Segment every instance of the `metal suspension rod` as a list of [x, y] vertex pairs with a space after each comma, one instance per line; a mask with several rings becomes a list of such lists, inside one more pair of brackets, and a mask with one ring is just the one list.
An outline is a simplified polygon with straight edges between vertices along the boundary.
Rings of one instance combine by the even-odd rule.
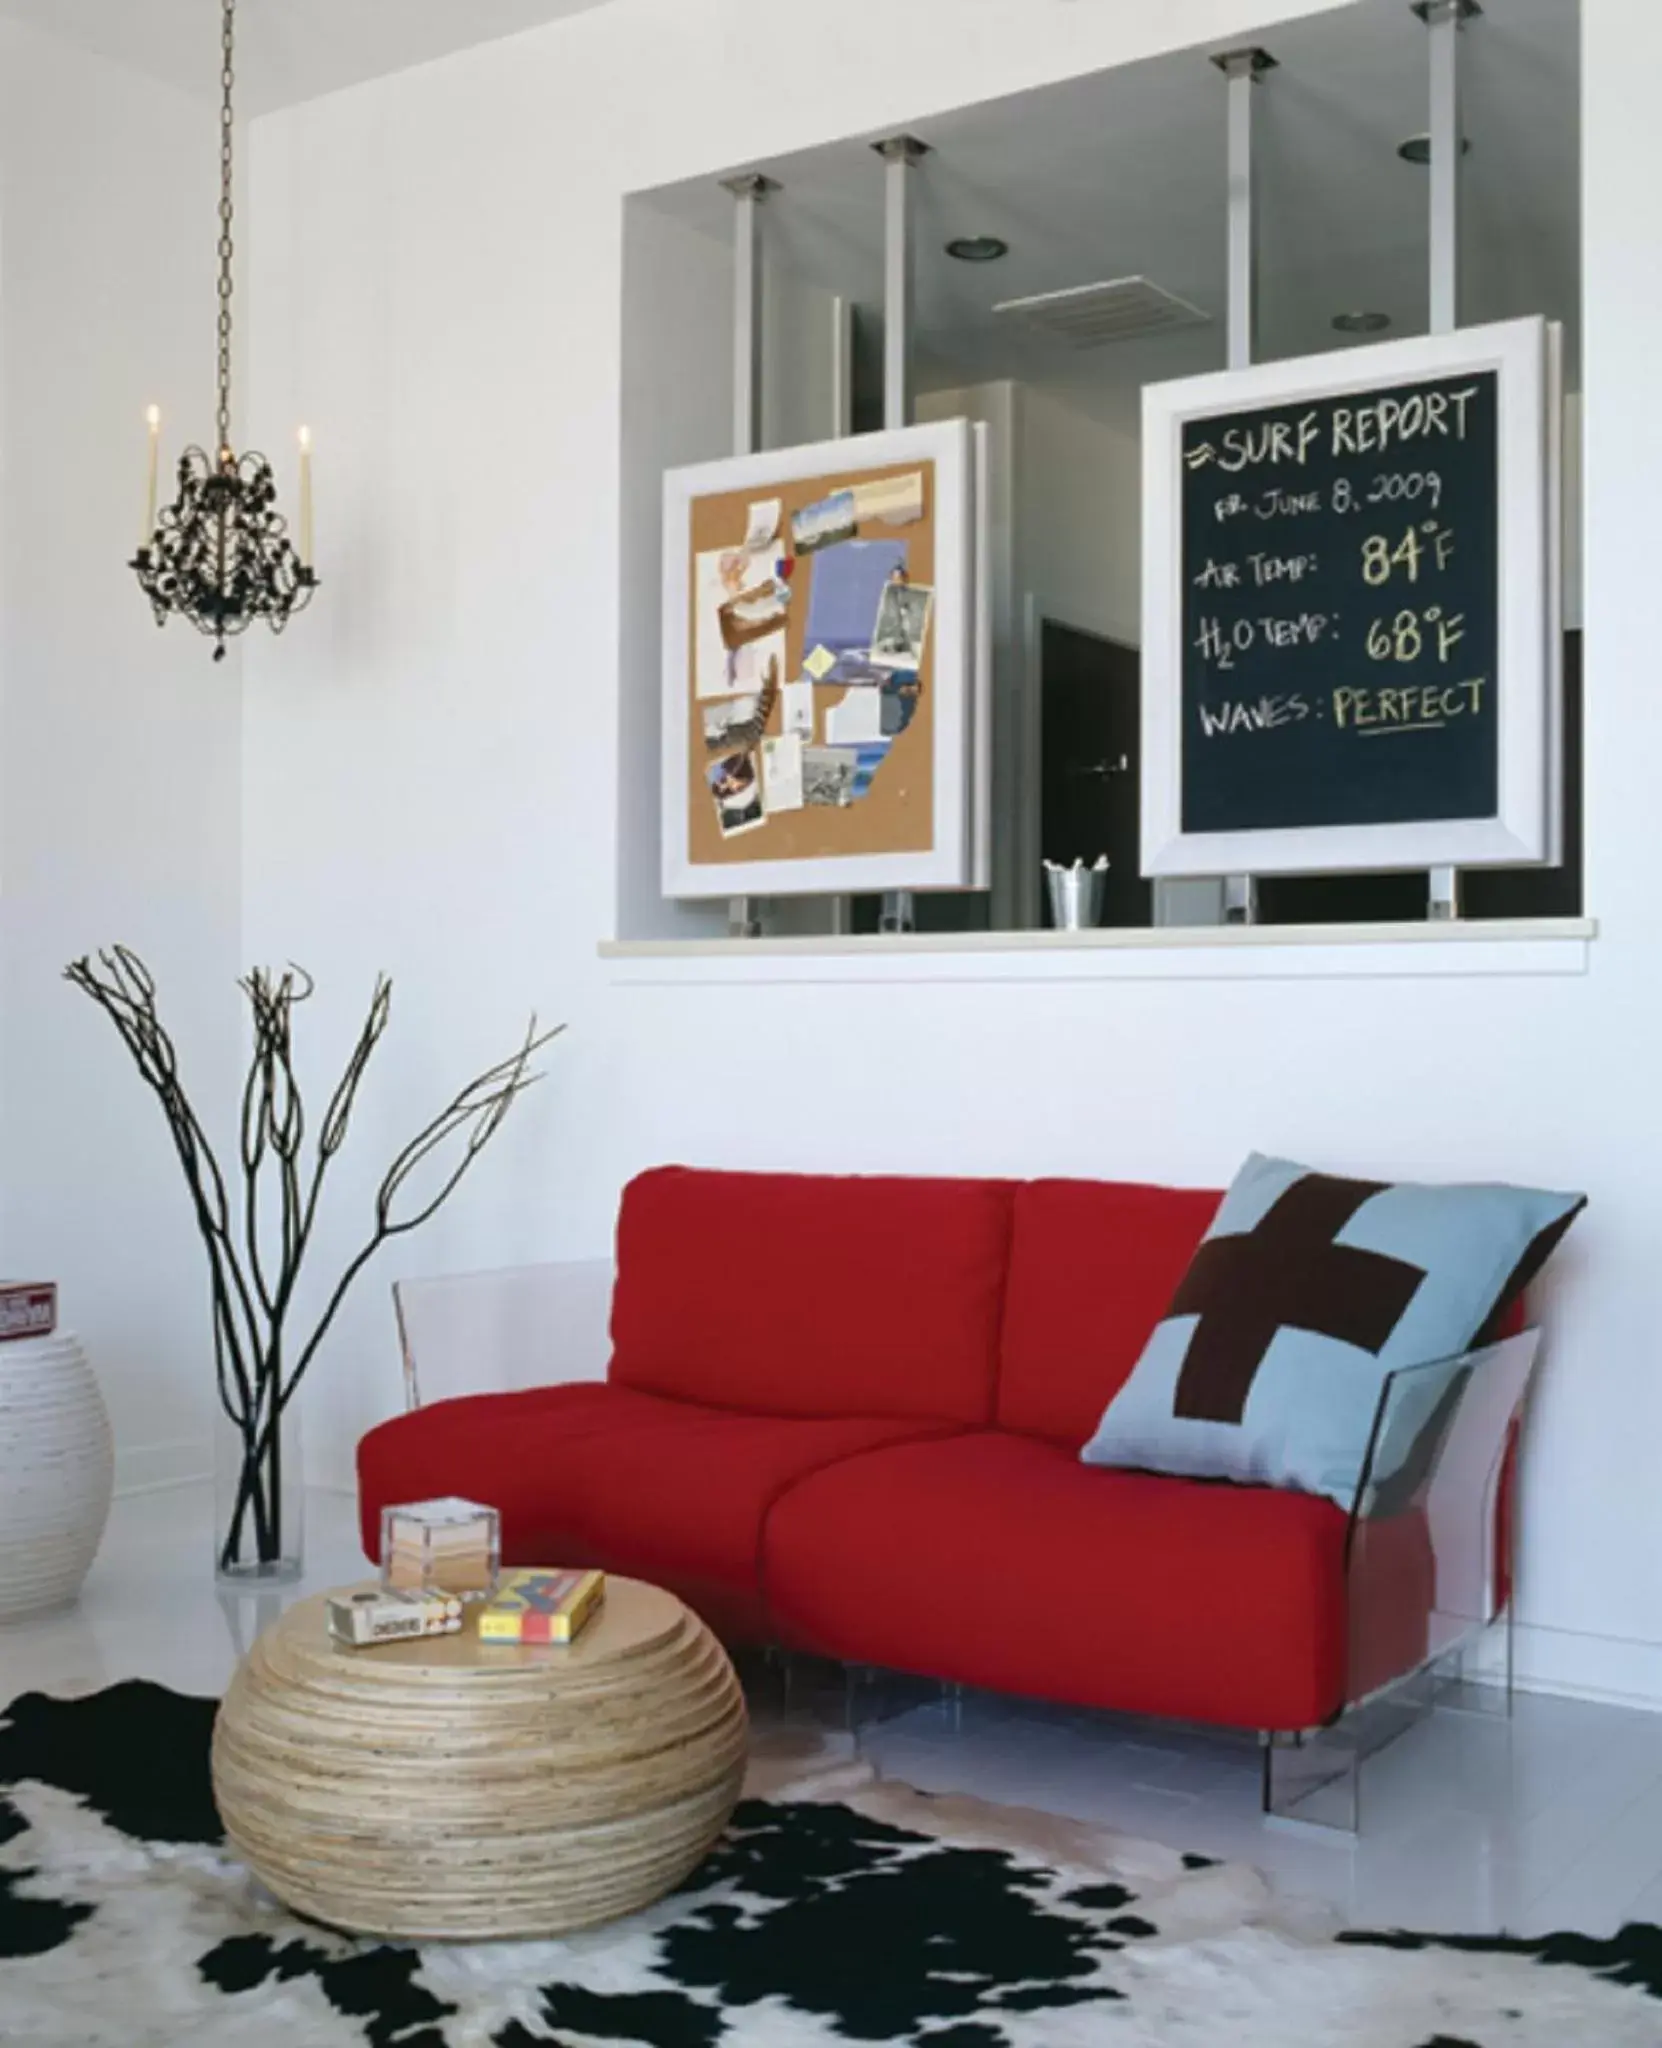
[[[1251, 46], [1219, 54], [1212, 60], [1227, 79], [1227, 198], [1228, 230], [1226, 327], [1228, 369], [1249, 367], [1256, 356], [1258, 296], [1257, 255], [1257, 189], [1253, 131], [1256, 83], [1276, 62], [1263, 48]], [[1223, 878], [1223, 916], [1225, 924], [1252, 924], [1258, 920], [1257, 885], [1252, 875], [1233, 875]]]
[[[779, 189], [776, 182], [760, 174], [748, 174], [722, 182], [735, 201], [734, 238], [733, 451], [737, 456], [757, 453], [762, 443], [763, 353], [762, 209], [769, 195]], [[729, 936], [759, 938], [763, 932], [761, 899], [742, 895], [729, 900]]]
[[[894, 431], [912, 425], [914, 402], [913, 367], [915, 325], [915, 217], [916, 171], [929, 149], [917, 138], [903, 134], [887, 138], [873, 145], [885, 163], [884, 429]], [[885, 932], [906, 932], [916, 929], [915, 899], [910, 889], [884, 892], [880, 913], [880, 929]]]
[[[1429, 67], [1429, 197], [1428, 220], [1429, 274], [1429, 326], [1432, 333], [1448, 333], [1460, 324], [1460, 201], [1464, 139], [1460, 113], [1460, 41], [1463, 24], [1481, 11], [1476, 0], [1415, 0], [1413, 10], [1427, 27]], [[1460, 915], [1460, 874], [1451, 864], [1430, 869], [1428, 887], [1428, 917], [1435, 921], [1453, 920]]]

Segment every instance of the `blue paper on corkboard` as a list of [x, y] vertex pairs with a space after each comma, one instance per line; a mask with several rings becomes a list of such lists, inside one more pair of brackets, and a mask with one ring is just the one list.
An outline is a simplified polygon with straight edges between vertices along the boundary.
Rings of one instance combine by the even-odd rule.
[[811, 557], [811, 591], [806, 631], [807, 646], [823, 646], [837, 654], [870, 647], [885, 586], [897, 569], [907, 568], [908, 543], [896, 540], [850, 541], [832, 545]]

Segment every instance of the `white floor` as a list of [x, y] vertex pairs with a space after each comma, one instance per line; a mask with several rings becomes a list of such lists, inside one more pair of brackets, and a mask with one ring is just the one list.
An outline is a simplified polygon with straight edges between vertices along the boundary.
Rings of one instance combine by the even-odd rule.
[[[1365, 1767], [1363, 1833], [1357, 1841], [1259, 1817], [1257, 1750], [1229, 1739], [1125, 1729], [1102, 1717], [1037, 1710], [986, 1698], [968, 1700], [960, 1718], [930, 1707], [869, 1731], [866, 1750], [886, 1773], [924, 1787], [1055, 1810], [1216, 1857], [1249, 1861], [1273, 1874], [1285, 1890], [1331, 1901], [1354, 1923], [1448, 1931], [1536, 1933], [1565, 1928], [1606, 1935], [1633, 1918], [1662, 1923], [1662, 1715], [1522, 1694], [1512, 1723], [1436, 1715]], [[194, 1488], [119, 1501], [98, 1563], [76, 1610], [41, 1621], [0, 1626], [0, 1702], [24, 1691], [80, 1692], [139, 1676], [204, 1696], [221, 1692], [241, 1652], [286, 1599], [365, 1576], [350, 1500], [316, 1493], [308, 1499], [307, 1579], [302, 1587], [256, 1597], [216, 1593], [211, 1576], [211, 1499]]]

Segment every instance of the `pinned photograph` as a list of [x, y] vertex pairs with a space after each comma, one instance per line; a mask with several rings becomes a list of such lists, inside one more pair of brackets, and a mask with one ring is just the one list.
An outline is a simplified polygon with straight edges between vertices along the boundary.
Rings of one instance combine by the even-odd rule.
[[848, 807], [854, 800], [859, 761], [857, 750], [851, 747], [804, 748], [802, 759], [803, 803], [809, 807]]
[[924, 477], [920, 470], [908, 474], [855, 485], [853, 493], [856, 521], [862, 527], [876, 523], [894, 526], [914, 523], [924, 518], [925, 504]]
[[795, 551], [798, 555], [809, 554], [854, 537], [858, 524], [853, 490], [843, 490], [792, 515], [791, 528]]
[[785, 627], [791, 594], [789, 584], [774, 577], [755, 585], [723, 604], [719, 611], [721, 638], [729, 651], [736, 651]]
[[703, 727], [705, 744], [712, 751], [732, 751], [734, 747], [752, 741], [757, 734], [756, 719], [760, 698], [753, 694], [729, 699], [707, 705], [703, 711]]
[[735, 753], [712, 765], [708, 772], [708, 780], [716, 808], [718, 823], [725, 840], [757, 828], [765, 822], [756, 757], [748, 753]]
[[887, 671], [881, 687], [881, 729], [884, 739], [892, 739], [908, 729], [915, 715], [921, 696], [921, 684], [916, 673], [906, 670]]
[[812, 681], [796, 681], [783, 685], [782, 727], [785, 734], [795, 736], [810, 744], [814, 737], [814, 687]]
[[922, 664], [934, 598], [933, 588], [892, 579], [884, 588], [870, 650], [870, 661], [881, 668], [918, 670]]
[[761, 745], [762, 799], [766, 815], [800, 810], [804, 803], [803, 772], [803, 745], [799, 736], [788, 733], [764, 739]]

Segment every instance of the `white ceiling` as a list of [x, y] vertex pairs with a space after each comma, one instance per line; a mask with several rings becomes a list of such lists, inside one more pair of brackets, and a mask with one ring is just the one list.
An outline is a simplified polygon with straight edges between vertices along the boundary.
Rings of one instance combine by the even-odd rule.
[[[1109, 71], [918, 124], [933, 152], [920, 173], [919, 350], [928, 382], [1013, 376], [1054, 389], [1110, 420], [1134, 421], [1140, 384], [1221, 365], [1225, 243], [1224, 80], [1199, 50]], [[1395, 335], [1423, 331], [1427, 316], [1427, 174], [1396, 157], [1397, 143], [1427, 126], [1427, 34], [1404, 0], [1362, 0], [1261, 35], [1279, 65], [1256, 90], [1261, 194], [1260, 353], [1279, 357], [1341, 346], [1332, 315], [1359, 307], [1389, 312]], [[1471, 322], [1541, 312], [1569, 323], [1573, 366], [1579, 295], [1578, 0], [1484, 0], [1484, 13], [1462, 35], [1467, 156], [1464, 204], [1463, 317]], [[767, 207], [770, 247], [780, 261], [867, 306], [881, 304], [882, 162], [853, 142], [765, 164], [785, 188]], [[992, 317], [997, 300], [1142, 273], [1213, 314], [1213, 326], [1082, 352]], [[709, 178], [654, 195], [652, 201], [716, 237], [730, 233], [731, 202]], [[1006, 238], [1013, 253], [995, 266], [966, 267], [941, 253], [949, 237], [988, 233]]]
[[[240, 0], [237, 13], [239, 111], [252, 116], [603, 5], [607, 0]], [[193, 93], [217, 94], [221, 0], [0, 0], [0, 13], [129, 65]]]

